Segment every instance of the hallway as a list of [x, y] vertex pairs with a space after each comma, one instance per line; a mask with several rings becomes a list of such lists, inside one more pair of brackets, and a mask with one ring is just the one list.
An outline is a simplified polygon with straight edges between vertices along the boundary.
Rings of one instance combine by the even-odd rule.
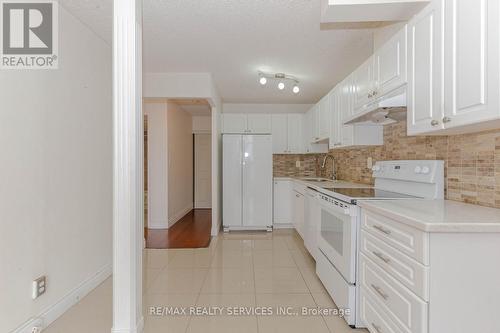
[[204, 248], [209, 246], [211, 236], [211, 219], [212, 209], [193, 209], [169, 229], [149, 229], [145, 228], [146, 248], [154, 249], [185, 248]]

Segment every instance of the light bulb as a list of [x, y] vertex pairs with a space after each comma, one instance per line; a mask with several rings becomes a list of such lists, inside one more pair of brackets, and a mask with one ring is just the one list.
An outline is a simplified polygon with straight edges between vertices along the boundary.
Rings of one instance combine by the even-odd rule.
[[292, 93], [298, 94], [300, 91], [300, 89], [298, 85], [295, 85], [292, 90], [294, 92]]
[[265, 77], [261, 77], [259, 81], [261, 85], [265, 85], [267, 83], [267, 79]]
[[285, 84], [283, 82], [279, 82], [278, 87], [278, 89], [283, 90], [285, 88]]

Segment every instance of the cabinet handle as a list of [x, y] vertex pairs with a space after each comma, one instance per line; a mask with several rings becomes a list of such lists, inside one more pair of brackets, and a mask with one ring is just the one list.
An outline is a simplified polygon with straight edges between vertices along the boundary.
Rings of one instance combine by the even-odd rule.
[[383, 292], [381, 288], [373, 284], [371, 284], [371, 287], [385, 300], [386, 300], [390, 297], [388, 295]]
[[372, 94], [370, 92], [368, 95], [368, 98], [372, 98]]
[[380, 326], [379, 326], [372, 322], [371, 324], [374, 329], [375, 329], [377, 333], [383, 333]]
[[296, 197], [299, 198], [301, 196], [297, 194], [296, 193]]
[[379, 93], [377, 91], [373, 91], [372, 95], [375, 96]]
[[387, 235], [390, 235], [391, 233], [391, 231], [379, 225], [374, 225], [373, 228]]
[[435, 126], [439, 125], [439, 121], [435, 120], [432, 120], [430, 124], [432, 125], [430, 126]]
[[443, 117], [442, 122], [445, 123], [451, 122], [452, 119], [449, 117]]
[[386, 263], [389, 263], [391, 260], [390, 259], [386, 257], [382, 254], [380, 252], [372, 251], [373, 254], [380, 259]]

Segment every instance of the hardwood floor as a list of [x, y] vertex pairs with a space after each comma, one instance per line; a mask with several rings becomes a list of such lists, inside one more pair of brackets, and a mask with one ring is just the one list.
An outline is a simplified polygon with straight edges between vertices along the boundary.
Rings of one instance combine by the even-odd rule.
[[160, 249], [175, 248], [199, 248], [208, 247], [211, 237], [211, 209], [194, 209], [186, 215], [169, 229], [164, 229], [158, 230], [145, 228], [146, 246], [148, 248]]

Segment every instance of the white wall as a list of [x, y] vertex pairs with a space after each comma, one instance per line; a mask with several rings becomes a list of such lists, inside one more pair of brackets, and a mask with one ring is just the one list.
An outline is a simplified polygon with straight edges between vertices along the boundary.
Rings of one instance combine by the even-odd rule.
[[[10, 332], [35, 316], [42, 315], [49, 322], [64, 305], [58, 301], [76, 301], [68, 296], [78, 288], [91, 286], [109, 275], [112, 261], [112, 113], [111, 48], [64, 9], [59, 9], [59, 70], [1, 71], [0, 79], [0, 211], [0, 332]], [[31, 281], [40, 275], [48, 275], [47, 293], [35, 301], [31, 300]]]
[[192, 127], [193, 133], [210, 133], [211, 131], [211, 116], [193, 116], [192, 119]]
[[168, 102], [167, 106], [168, 114], [167, 119], [168, 135], [168, 204], [169, 226], [176, 222], [183, 216], [193, 208], [193, 145], [192, 118], [190, 114], [182, 109], [174, 103]]
[[305, 113], [314, 105], [310, 104], [263, 104], [241, 103], [224, 103], [223, 105], [224, 113], [265, 113], [269, 114], [282, 113]]
[[168, 150], [167, 127], [167, 101], [161, 102], [148, 102], [144, 103], [144, 112], [147, 116], [148, 122], [148, 161], [147, 165], [148, 169], [148, 177], [150, 181], [148, 181], [148, 218], [147, 227], [153, 229], [163, 229], [168, 228], [168, 221], [169, 217], [168, 208]]

